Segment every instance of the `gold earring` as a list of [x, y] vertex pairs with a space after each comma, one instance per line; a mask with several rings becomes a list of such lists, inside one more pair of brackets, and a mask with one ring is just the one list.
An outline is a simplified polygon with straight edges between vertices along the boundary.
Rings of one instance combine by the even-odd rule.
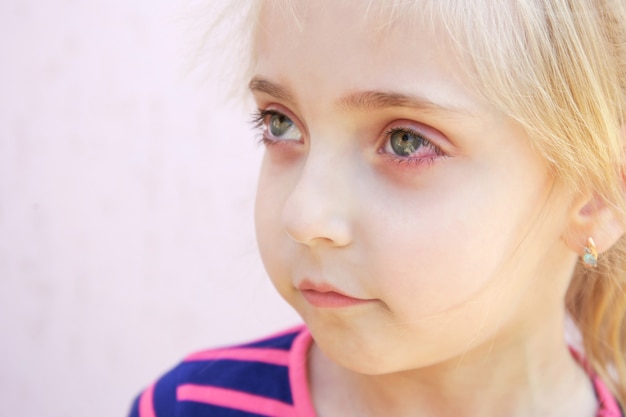
[[598, 252], [594, 241], [592, 237], [588, 237], [586, 245], [584, 249], [584, 253], [582, 257], [583, 265], [590, 268], [593, 268], [597, 266]]

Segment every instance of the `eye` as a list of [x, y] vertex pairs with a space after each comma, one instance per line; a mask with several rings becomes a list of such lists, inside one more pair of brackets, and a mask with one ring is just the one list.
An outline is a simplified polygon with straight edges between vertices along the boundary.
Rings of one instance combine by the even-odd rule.
[[280, 114], [273, 114], [269, 116], [268, 125], [269, 131], [272, 136], [279, 137], [285, 137], [291, 139], [295, 138], [291, 136], [299, 136], [299, 132], [297, 128], [291, 120], [287, 116]]
[[254, 115], [254, 123], [257, 128], [261, 129], [264, 141], [270, 142], [285, 141], [300, 141], [302, 138], [302, 134], [294, 122], [289, 117], [284, 114], [274, 110], [260, 110]]
[[422, 137], [407, 131], [398, 130], [394, 132], [390, 135], [389, 143], [391, 148], [395, 154], [402, 156], [409, 156], [416, 152], [421, 145], [422, 147]]
[[381, 152], [389, 155], [389, 156], [398, 160], [407, 161], [418, 162], [426, 160], [431, 160], [443, 155], [441, 149], [428, 140], [420, 133], [412, 129], [400, 127], [391, 129], [386, 132], [386, 140]]

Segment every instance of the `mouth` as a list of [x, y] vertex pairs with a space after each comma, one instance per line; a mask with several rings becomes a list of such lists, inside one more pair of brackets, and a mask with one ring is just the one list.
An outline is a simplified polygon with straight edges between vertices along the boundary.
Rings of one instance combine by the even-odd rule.
[[321, 283], [317, 284], [307, 280], [304, 280], [298, 287], [298, 289], [306, 301], [313, 306], [321, 308], [342, 308], [360, 305], [376, 301], [372, 299], [364, 299], [356, 298], [346, 294], [329, 284]]

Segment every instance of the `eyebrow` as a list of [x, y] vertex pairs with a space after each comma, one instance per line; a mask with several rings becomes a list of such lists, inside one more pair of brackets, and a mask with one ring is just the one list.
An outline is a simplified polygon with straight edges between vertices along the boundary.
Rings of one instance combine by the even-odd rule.
[[259, 77], [253, 77], [249, 84], [249, 89], [253, 92], [257, 92], [264, 93], [273, 97], [293, 103], [295, 102], [292, 96], [289, 91], [281, 86], [270, 81]]
[[[341, 110], [362, 111], [372, 111], [381, 110], [392, 107], [409, 107], [426, 110], [442, 111], [449, 112], [467, 114], [472, 114], [470, 110], [451, 105], [444, 105], [436, 103], [426, 98], [394, 92], [380, 91], [362, 91], [353, 93], [339, 99], [336, 104]], [[263, 93], [275, 98], [293, 103], [295, 103], [293, 96], [287, 89], [269, 80], [258, 77], [253, 77], [249, 84], [249, 89], [253, 92]]]

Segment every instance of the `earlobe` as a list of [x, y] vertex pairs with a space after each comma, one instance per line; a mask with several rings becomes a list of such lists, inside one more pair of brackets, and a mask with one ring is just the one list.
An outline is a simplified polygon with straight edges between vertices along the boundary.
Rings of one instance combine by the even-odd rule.
[[597, 252], [601, 254], [611, 248], [621, 237], [624, 233], [624, 226], [612, 208], [602, 199], [596, 194], [586, 197], [582, 202], [573, 206], [571, 216], [570, 229], [565, 233], [564, 241], [569, 248], [581, 256], [585, 256], [590, 250], [589, 237], [594, 242]]
[[592, 232], [597, 246], [600, 253], [604, 252], [611, 248], [622, 236], [624, 233], [624, 226], [614, 211], [605, 204], [596, 214], [596, 218], [592, 226]]
[[586, 247], [585, 245], [584, 252], [582, 259], [583, 265], [587, 267], [594, 268], [597, 266], [598, 255], [597, 248], [594, 241], [592, 237], [588, 237]]

